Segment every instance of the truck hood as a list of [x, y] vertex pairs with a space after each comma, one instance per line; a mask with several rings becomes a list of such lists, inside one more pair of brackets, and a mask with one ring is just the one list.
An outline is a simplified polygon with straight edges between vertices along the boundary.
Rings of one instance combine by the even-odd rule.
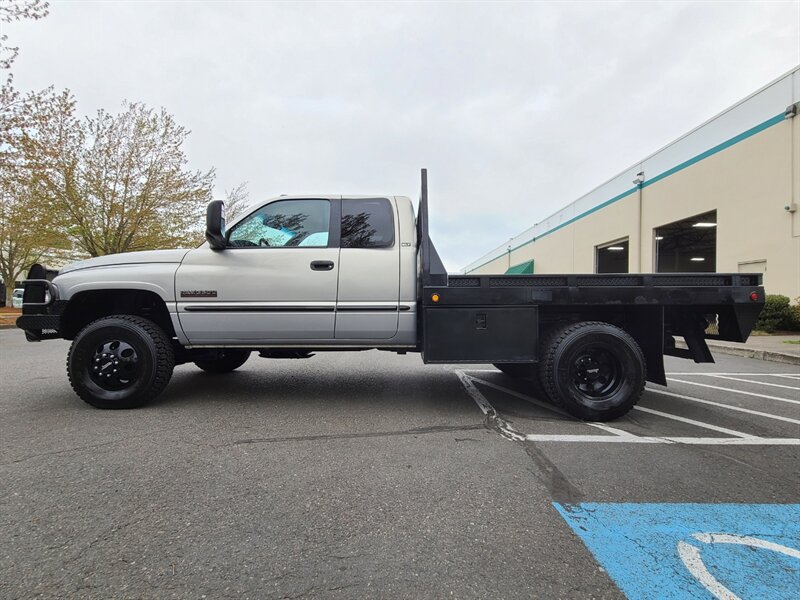
[[172, 249], [166, 250], [140, 251], [107, 255], [69, 264], [60, 270], [58, 274], [63, 274], [69, 272], [82, 269], [101, 267], [109, 267], [133, 264], [160, 263], [180, 263], [189, 250], [187, 249]]

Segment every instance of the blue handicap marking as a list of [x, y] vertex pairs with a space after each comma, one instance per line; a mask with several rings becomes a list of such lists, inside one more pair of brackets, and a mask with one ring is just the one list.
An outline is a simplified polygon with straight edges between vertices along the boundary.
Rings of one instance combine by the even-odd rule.
[[585, 503], [573, 505], [556, 503], [554, 506], [618, 586], [631, 600], [689, 598], [736, 600], [800, 599], [800, 504], [673, 504]]

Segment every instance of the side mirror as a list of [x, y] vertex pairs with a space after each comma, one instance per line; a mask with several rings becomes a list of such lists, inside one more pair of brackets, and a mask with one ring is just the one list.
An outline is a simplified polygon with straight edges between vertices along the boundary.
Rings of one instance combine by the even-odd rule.
[[224, 209], [224, 202], [220, 200], [216, 200], [209, 203], [207, 207], [205, 236], [211, 248], [215, 250], [219, 250], [223, 249], [228, 245], [224, 233], [225, 228]]

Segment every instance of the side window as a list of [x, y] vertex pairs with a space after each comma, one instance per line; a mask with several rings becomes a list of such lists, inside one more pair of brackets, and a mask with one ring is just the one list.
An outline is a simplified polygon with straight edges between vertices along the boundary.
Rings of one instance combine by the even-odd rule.
[[382, 248], [394, 246], [394, 230], [393, 215], [390, 202], [384, 198], [374, 199], [342, 200], [341, 248]]
[[283, 200], [270, 203], [259, 209], [244, 219], [233, 228], [228, 239], [231, 247], [327, 247], [328, 243], [330, 216], [330, 201], [310, 199], [308, 200]]

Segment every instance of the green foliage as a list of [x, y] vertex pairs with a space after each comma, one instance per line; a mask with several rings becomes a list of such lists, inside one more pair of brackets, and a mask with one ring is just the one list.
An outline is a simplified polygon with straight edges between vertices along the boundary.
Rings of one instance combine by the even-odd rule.
[[791, 316], [788, 329], [792, 331], [800, 331], [800, 297], [798, 297], [790, 308]]
[[793, 325], [793, 308], [790, 304], [790, 300], [787, 296], [776, 294], [770, 294], [766, 296], [764, 307], [756, 324], [756, 329], [771, 333], [777, 330], [790, 330]]
[[189, 169], [184, 147], [189, 131], [177, 124], [167, 110], [154, 110], [137, 103], [124, 103], [122, 112], [114, 115], [100, 109], [94, 117], [79, 119], [69, 106], [57, 112], [57, 116], [32, 134], [23, 137], [23, 151], [29, 167], [42, 184], [53, 211], [68, 225], [68, 234], [77, 249], [92, 256], [139, 250], [193, 245], [199, 237], [203, 208], [210, 199], [214, 176], [214, 169], [204, 172]]

